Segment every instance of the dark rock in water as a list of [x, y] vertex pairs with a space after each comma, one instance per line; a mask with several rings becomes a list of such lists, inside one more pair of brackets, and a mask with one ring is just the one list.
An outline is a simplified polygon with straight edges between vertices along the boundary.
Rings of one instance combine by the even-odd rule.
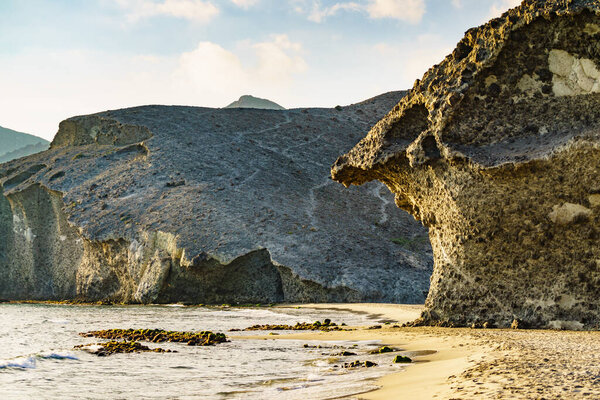
[[430, 244], [406, 245], [391, 242], [391, 238], [423, 238], [427, 232], [409, 216], [394, 207], [393, 198], [379, 182], [349, 192], [329, 179], [329, 164], [342, 151], [351, 147], [373, 123], [402, 98], [404, 92], [392, 92], [339, 110], [327, 109], [266, 110], [152, 106], [110, 111], [63, 121], [49, 151], [0, 165], [0, 297], [8, 299], [68, 300], [140, 303], [205, 303], [341, 302], [368, 301], [421, 303], [428, 288], [432, 262]]
[[[256, 325], [249, 327], [245, 328], [244, 331], [251, 331], [274, 330], [295, 330], [300, 331], [311, 330], [330, 331], [334, 331], [351, 330], [349, 329], [345, 329], [333, 322], [332, 324], [330, 320], [326, 320], [322, 323], [318, 321], [311, 323], [299, 322], [294, 325], [273, 325], [269, 324], [263, 325]], [[229, 331], [240, 331], [238, 330], [233, 330], [233, 329]], [[326, 323], [325, 321], [330, 321]]]
[[123, 342], [119, 341], [112, 341], [108, 342], [95, 344], [79, 345], [74, 347], [75, 349], [79, 349], [87, 351], [92, 354], [103, 357], [104, 356], [109, 356], [114, 354], [127, 353], [149, 352], [166, 353], [171, 353], [175, 351], [158, 348], [151, 348], [134, 341], [127, 341]]
[[335, 356], [340, 356], [344, 357], [351, 356], [355, 356], [358, 354], [348, 351], [342, 351], [342, 352], [334, 354], [332, 355]]
[[398, 351], [398, 350], [392, 348], [387, 346], [386, 346], [381, 347], [381, 348], [370, 351], [370, 354], [381, 354]]
[[224, 108], [249, 108], [260, 109], [281, 110], [285, 110], [285, 108], [276, 103], [266, 99], [259, 98], [249, 95], [244, 95], [234, 102]]
[[195, 346], [210, 346], [216, 344], [223, 343], [228, 341], [225, 335], [221, 333], [214, 333], [209, 331], [193, 332], [166, 331], [158, 329], [108, 329], [110, 330], [92, 331], [79, 334], [85, 337], [93, 337], [105, 339], [121, 339], [132, 342], [143, 341], [147, 341], [156, 343], [161, 342], [177, 342]]
[[600, 2], [585, 0], [543, 1], [525, 0], [522, 5], [478, 28], [469, 30], [454, 52], [428, 72], [386, 117], [376, 124], [365, 138], [346, 155], [339, 158], [332, 168], [333, 179], [348, 185], [378, 180], [385, 183], [396, 196], [397, 206], [411, 213], [427, 227], [434, 252], [435, 265], [429, 294], [420, 323], [453, 326], [467, 326], [493, 320], [498, 327], [509, 327], [515, 318], [532, 327], [561, 328], [592, 328], [600, 326], [600, 248], [599, 244], [600, 197]]
[[378, 365], [377, 363], [373, 362], [366, 360], [368, 361], [365, 361], [363, 365], [364, 365], [364, 367], [368, 368], [373, 367]]
[[368, 368], [373, 367], [378, 365], [377, 363], [369, 361], [366, 361], [362, 362], [358, 360], [355, 361], [350, 363], [345, 363], [341, 366], [344, 368], [359, 368], [363, 367]]
[[398, 355], [394, 357], [393, 362], [394, 363], [412, 363], [412, 359], [408, 357], [399, 355]]

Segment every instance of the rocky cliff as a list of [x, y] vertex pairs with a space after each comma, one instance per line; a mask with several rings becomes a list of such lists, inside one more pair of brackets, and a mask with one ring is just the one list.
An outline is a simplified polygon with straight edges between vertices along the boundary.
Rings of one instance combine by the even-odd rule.
[[586, 0], [528, 1], [478, 28], [470, 29], [450, 56], [428, 71], [390, 113], [373, 127], [367, 136], [347, 154], [339, 158], [332, 168], [333, 179], [348, 185], [380, 180], [394, 193], [397, 206], [411, 213], [427, 227], [434, 252], [435, 265], [425, 311], [420, 322], [430, 324], [508, 326], [515, 320], [521, 326], [560, 328], [598, 328], [600, 324], [600, 233], [600, 2]]
[[20, 299], [137, 302], [247, 303], [317, 301], [379, 301], [422, 302], [428, 289], [433, 258], [424, 228], [394, 206], [392, 197], [379, 182], [349, 192], [329, 179], [329, 162], [359, 139], [361, 135], [406, 93], [392, 92], [356, 105], [334, 109], [297, 109], [284, 111], [151, 106], [105, 112], [63, 121], [49, 151], [0, 165], [0, 299]]

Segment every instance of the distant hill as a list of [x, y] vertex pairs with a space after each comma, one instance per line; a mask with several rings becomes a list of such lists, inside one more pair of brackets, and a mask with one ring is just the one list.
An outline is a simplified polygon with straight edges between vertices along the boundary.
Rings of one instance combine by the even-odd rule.
[[49, 146], [49, 142], [41, 138], [28, 134], [15, 131], [10, 129], [4, 128], [0, 126], [0, 163], [5, 162], [46, 150]]
[[276, 103], [266, 99], [259, 98], [249, 95], [245, 95], [240, 97], [240, 99], [232, 103], [224, 108], [247, 108], [260, 109], [281, 110], [285, 110], [285, 108]]

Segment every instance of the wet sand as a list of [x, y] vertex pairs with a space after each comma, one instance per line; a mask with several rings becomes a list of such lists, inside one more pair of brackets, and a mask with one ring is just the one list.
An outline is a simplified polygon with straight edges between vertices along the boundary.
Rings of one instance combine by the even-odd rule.
[[[600, 398], [600, 332], [549, 331], [419, 327], [415, 328], [394, 328], [389, 324], [375, 330], [363, 327], [347, 332], [305, 332], [279, 336], [275, 339], [328, 340], [379, 340], [384, 344], [398, 347], [407, 352], [436, 351], [432, 354], [414, 357], [415, 362], [399, 372], [384, 377], [378, 381], [381, 389], [352, 397], [363, 399], [575, 399], [583, 398], [592, 399]], [[300, 306], [327, 309], [341, 309], [372, 314], [382, 319], [402, 323], [414, 318], [420, 311], [418, 306], [367, 304], [320, 305]]]

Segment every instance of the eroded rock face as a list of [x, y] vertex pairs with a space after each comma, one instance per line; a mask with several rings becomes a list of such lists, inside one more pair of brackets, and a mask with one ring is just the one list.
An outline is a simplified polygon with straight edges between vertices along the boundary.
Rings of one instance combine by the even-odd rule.
[[365, 138], [331, 168], [334, 179], [347, 185], [377, 180], [384, 182], [396, 196], [396, 204], [428, 227], [435, 263], [426, 309], [420, 322], [432, 324], [476, 325], [486, 323], [506, 327], [515, 319], [522, 321], [520, 326], [597, 328], [600, 323], [600, 247], [598, 243], [600, 176], [600, 2], [583, 0], [546, 1], [526, 0], [520, 6], [478, 28], [469, 30], [451, 55], [430, 70], [385, 118], [376, 124]]
[[427, 231], [393, 205], [393, 197], [378, 183], [349, 192], [329, 179], [329, 161], [346, 149], [406, 93], [392, 92], [353, 106], [336, 109], [298, 109], [285, 111], [152, 106], [104, 112], [96, 115], [76, 117], [63, 122], [49, 151], [0, 165], [0, 299], [14, 299], [107, 301], [141, 303], [161, 302], [232, 303], [378, 301], [416, 302], [423, 301], [428, 288], [432, 262], [430, 244], [422, 242]]

